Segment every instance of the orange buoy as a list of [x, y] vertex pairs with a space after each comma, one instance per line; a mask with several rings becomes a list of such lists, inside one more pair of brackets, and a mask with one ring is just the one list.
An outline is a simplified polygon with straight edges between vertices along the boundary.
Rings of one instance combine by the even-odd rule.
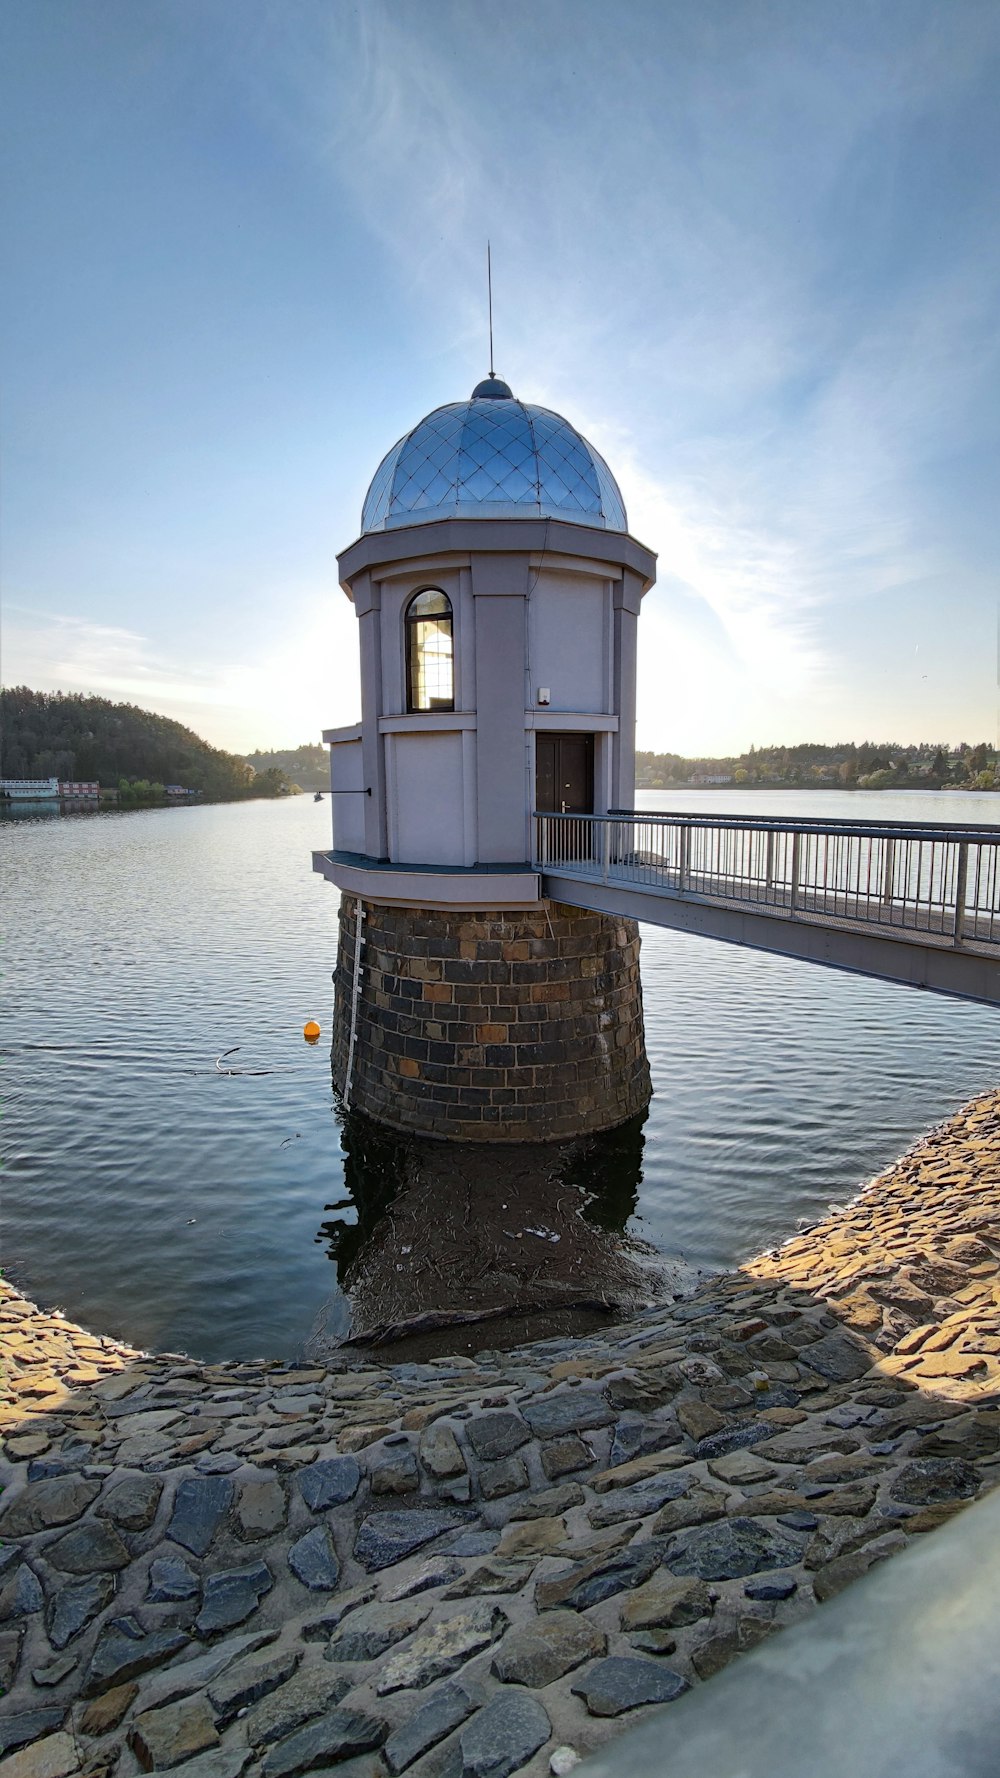
[[305, 1025], [303, 1029], [303, 1035], [306, 1041], [314, 1043], [318, 1040], [321, 1034], [321, 1029], [319, 1024], [314, 1020], [309, 1020]]

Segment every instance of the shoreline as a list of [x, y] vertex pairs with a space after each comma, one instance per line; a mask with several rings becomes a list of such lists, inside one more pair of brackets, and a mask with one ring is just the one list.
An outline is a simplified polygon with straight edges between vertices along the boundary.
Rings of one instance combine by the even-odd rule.
[[541, 1778], [559, 1746], [585, 1754], [810, 1610], [1000, 1480], [1000, 1090], [972, 1099], [836, 1211], [735, 1271], [703, 1275], [685, 1295], [603, 1328], [511, 1348], [463, 1353], [414, 1362], [390, 1347], [348, 1352], [345, 1364], [231, 1360], [205, 1365], [181, 1355], [140, 1353], [40, 1310], [0, 1279], [2, 1479], [0, 1506], [0, 1745], [4, 1778], [55, 1778], [171, 1767], [190, 1778], [280, 1778], [342, 1762], [343, 1778], [476, 1778], [486, 1744], [503, 1749], [499, 1770]]

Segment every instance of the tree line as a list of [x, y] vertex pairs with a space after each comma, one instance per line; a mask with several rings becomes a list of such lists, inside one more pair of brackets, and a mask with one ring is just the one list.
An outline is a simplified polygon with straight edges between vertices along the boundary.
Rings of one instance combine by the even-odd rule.
[[950, 747], [946, 742], [881, 743], [876, 742], [828, 744], [804, 743], [792, 746], [753, 746], [738, 756], [690, 758], [672, 753], [636, 752], [636, 781], [639, 788], [665, 788], [715, 776], [725, 776], [740, 785], [864, 789], [900, 788], [1000, 790], [1000, 755], [987, 741]]
[[277, 750], [258, 750], [247, 755], [248, 763], [259, 773], [269, 770], [279, 770], [302, 789], [330, 791], [330, 760], [327, 748], [318, 743], [304, 743], [293, 749]]
[[287, 776], [277, 768], [256, 773], [247, 760], [211, 746], [191, 730], [171, 719], [126, 703], [116, 704], [104, 698], [58, 692], [37, 692], [23, 686], [0, 690], [0, 776], [15, 778], [48, 778], [99, 782], [103, 789], [118, 791], [122, 804], [161, 801], [167, 784], [178, 784], [213, 801], [284, 794], [290, 787]]

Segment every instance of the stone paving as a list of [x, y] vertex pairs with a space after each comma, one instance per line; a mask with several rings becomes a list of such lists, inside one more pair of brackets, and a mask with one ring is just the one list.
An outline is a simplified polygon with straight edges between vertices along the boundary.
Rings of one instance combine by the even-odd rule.
[[974, 1101], [839, 1213], [738, 1273], [705, 1279], [692, 1295], [598, 1334], [416, 1364], [344, 1357], [341, 1369], [147, 1356], [81, 1331], [1, 1286], [3, 1489], [0, 1506], [0, 1778], [70, 1778], [179, 1769], [187, 1778], [283, 1778], [336, 1765], [343, 1778], [494, 1778], [568, 1772], [586, 1753], [803, 1615], [1000, 1479], [1000, 1094]]

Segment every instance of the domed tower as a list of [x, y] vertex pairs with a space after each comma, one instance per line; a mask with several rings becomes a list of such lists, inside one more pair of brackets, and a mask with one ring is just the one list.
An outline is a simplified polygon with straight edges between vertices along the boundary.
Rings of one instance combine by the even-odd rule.
[[655, 557], [629, 535], [620, 490], [600, 454], [559, 414], [515, 400], [507, 384], [491, 374], [466, 401], [437, 408], [394, 445], [377, 469], [364, 504], [361, 535], [339, 558], [340, 581], [360, 620], [362, 722], [324, 734], [331, 747], [333, 849], [314, 856], [314, 867], [342, 891], [333, 1042], [334, 1078], [349, 1104], [394, 1127], [463, 1140], [545, 1140], [611, 1127], [645, 1107], [649, 1097], [635, 923], [548, 902], [534, 850], [534, 810], [596, 815], [633, 805], [636, 631], [641, 598], [655, 579]]

